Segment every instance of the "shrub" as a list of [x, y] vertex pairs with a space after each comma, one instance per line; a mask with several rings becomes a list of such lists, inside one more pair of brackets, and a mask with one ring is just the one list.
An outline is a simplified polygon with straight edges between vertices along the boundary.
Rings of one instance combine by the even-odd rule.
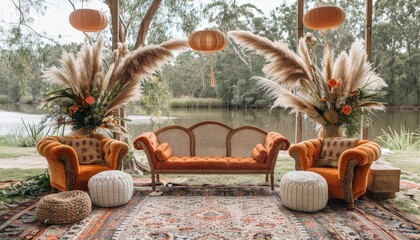
[[51, 191], [50, 180], [50, 175], [47, 169], [44, 173], [26, 178], [21, 182], [14, 185], [13, 184], [8, 187], [4, 189], [0, 189], [0, 203], [13, 203], [21, 200], [25, 198], [36, 196], [42, 193], [42, 192], [46, 192]]
[[404, 126], [401, 126], [399, 133], [397, 130], [392, 130], [388, 125], [389, 131], [390, 132], [388, 132], [383, 129], [382, 130], [382, 135], [378, 137], [377, 136], [377, 140], [381, 142], [383, 144], [388, 148], [396, 150], [408, 150], [412, 151], [419, 150], [420, 148], [420, 128], [414, 131], [407, 130], [406, 131]]

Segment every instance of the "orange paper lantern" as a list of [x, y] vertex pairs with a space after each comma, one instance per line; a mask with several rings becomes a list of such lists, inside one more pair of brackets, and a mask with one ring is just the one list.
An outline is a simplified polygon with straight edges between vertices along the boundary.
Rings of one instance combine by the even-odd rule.
[[202, 31], [197, 31], [195, 32], [189, 37], [188, 42], [191, 48], [198, 51], [205, 52], [215, 52], [223, 50], [227, 45], [228, 40], [224, 33], [218, 30], [200, 30]]
[[69, 19], [70, 24], [75, 28], [81, 31], [86, 32], [97, 32], [103, 30], [108, 24], [108, 19], [106, 15], [101, 11], [93, 9], [77, 9], [70, 14]]
[[345, 11], [342, 8], [334, 6], [319, 6], [309, 11], [305, 14], [303, 18], [303, 22], [307, 28], [318, 30], [327, 30], [335, 28], [341, 25], [345, 21], [346, 15]]
[[188, 41], [190, 47], [194, 50], [203, 52], [207, 53], [208, 58], [211, 64], [210, 69], [210, 75], [211, 87], [214, 87], [215, 85], [214, 73], [212, 65], [212, 53], [214, 52], [221, 51], [227, 46], [228, 40], [225, 34], [218, 30], [202, 30], [194, 32], [189, 38]]

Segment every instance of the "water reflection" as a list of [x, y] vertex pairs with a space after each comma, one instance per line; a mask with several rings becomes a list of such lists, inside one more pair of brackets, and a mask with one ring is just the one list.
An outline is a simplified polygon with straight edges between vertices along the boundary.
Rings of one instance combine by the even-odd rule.
[[[163, 117], [159, 120], [152, 122], [148, 116], [141, 116], [141, 109], [137, 107], [130, 107], [127, 112], [132, 121], [128, 123], [130, 134], [133, 138], [147, 131], [153, 131], [161, 127], [171, 125], [180, 125], [185, 127], [189, 127], [200, 121], [212, 120], [222, 122], [234, 128], [245, 125], [249, 125], [258, 127], [267, 131], [275, 131], [282, 134], [293, 142], [295, 133], [295, 114], [289, 114], [288, 111], [280, 110], [252, 109], [172, 109], [169, 116]], [[386, 112], [378, 112], [372, 117], [373, 123], [368, 130], [368, 138], [372, 140], [377, 136], [382, 134], [381, 128], [388, 130], [388, 126], [399, 131], [401, 126], [405, 126], [405, 129], [409, 129], [413, 130], [419, 127], [420, 119], [420, 112], [410, 111], [390, 111]], [[0, 135], [11, 134], [22, 124], [21, 118], [26, 121], [37, 121], [41, 119], [43, 114], [40, 110], [31, 105], [0, 105], [0, 120], [1, 124], [0, 131]], [[313, 124], [307, 119], [303, 120], [302, 138], [306, 139], [317, 137]]]

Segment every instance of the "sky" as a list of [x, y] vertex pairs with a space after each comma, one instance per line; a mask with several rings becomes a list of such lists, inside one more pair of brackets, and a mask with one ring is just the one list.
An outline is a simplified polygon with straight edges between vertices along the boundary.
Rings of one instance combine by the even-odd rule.
[[[69, 22], [68, 17], [73, 10], [68, 2], [63, 0], [46, 0], [51, 6], [44, 16], [33, 16], [35, 20], [33, 25], [31, 25], [37, 32], [45, 32], [48, 37], [52, 38], [62, 43], [79, 42], [83, 42], [85, 35], [72, 27]], [[0, 0], [0, 24], [5, 24], [17, 21], [16, 17], [18, 16], [13, 7], [11, 0]], [[274, 9], [283, 0], [237, 0], [238, 4], [250, 3], [254, 4], [263, 11], [267, 13], [272, 9]], [[76, 8], [94, 8], [105, 12], [109, 12], [108, 8], [103, 0], [92, 0], [87, 3], [76, 2]], [[208, 0], [195, 0], [198, 1], [210, 1]], [[286, 0], [291, 1], [293, 0]]]

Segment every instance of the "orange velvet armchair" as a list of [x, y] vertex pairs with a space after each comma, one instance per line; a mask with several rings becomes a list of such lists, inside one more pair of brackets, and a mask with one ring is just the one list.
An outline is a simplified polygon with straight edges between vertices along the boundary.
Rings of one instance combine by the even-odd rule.
[[328, 184], [328, 189], [329, 197], [343, 199], [346, 203], [347, 210], [354, 210], [354, 201], [356, 198], [364, 196], [367, 186], [368, 175], [371, 164], [380, 157], [381, 153], [380, 146], [374, 142], [367, 140], [358, 140], [355, 147], [348, 149], [341, 153], [338, 160], [338, 167], [315, 167], [314, 164], [320, 156], [324, 140], [323, 138], [319, 138], [300, 142], [289, 148], [289, 155], [295, 159], [295, 169], [300, 170], [316, 172], [325, 178]]
[[97, 173], [107, 170], [112, 170], [121, 169], [123, 157], [128, 153], [128, 146], [126, 143], [97, 134], [92, 134], [88, 136], [54, 136], [46, 137], [39, 141], [37, 145], [38, 152], [47, 159], [49, 165], [50, 175], [50, 183], [53, 190], [67, 191], [74, 190], [88, 190], [87, 185], [90, 178]]

